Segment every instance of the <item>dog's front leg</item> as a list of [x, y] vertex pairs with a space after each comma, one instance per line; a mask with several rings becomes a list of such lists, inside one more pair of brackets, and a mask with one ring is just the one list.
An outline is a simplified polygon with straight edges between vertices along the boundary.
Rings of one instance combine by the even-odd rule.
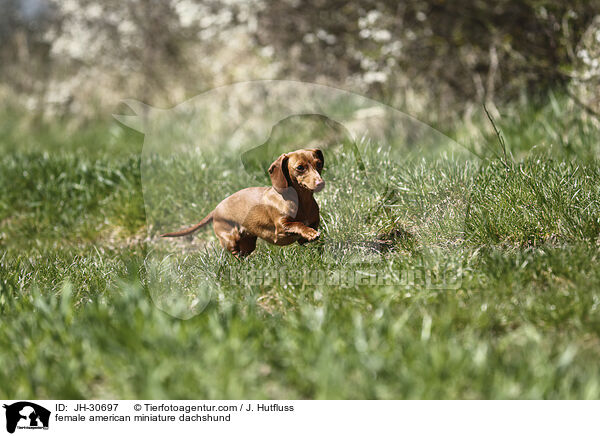
[[289, 218], [282, 219], [277, 227], [277, 233], [279, 237], [294, 235], [299, 235], [303, 239], [307, 241], [311, 242], [315, 240], [319, 237], [319, 232], [315, 229], [305, 225], [304, 223], [298, 221], [294, 221]]
[[[308, 227], [318, 231], [319, 222], [318, 221], [314, 223], [311, 223]], [[302, 237], [297, 240], [297, 241], [299, 245], [304, 245], [308, 242], [309, 242], [308, 240]]]

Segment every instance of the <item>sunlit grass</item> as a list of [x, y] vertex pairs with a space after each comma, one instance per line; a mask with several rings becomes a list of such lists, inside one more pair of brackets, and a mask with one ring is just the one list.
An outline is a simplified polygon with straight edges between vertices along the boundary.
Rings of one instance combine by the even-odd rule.
[[[600, 277], [598, 240], [600, 229], [600, 167], [591, 149], [600, 137], [586, 120], [550, 101], [547, 106], [522, 108], [519, 121], [510, 114], [498, 122], [514, 157], [503, 163], [499, 158], [462, 160], [443, 155], [435, 161], [412, 161], [402, 165], [384, 153], [365, 153], [365, 162], [378, 170], [366, 181], [345, 155], [332, 155], [327, 159], [327, 189], [317, 197], [322, 209], [322, 237], [316, 244], [279, 248], [260, 243], [256, 252], [242, 263], [220, 250], [209, 228], [198, 233], [194, 243], [183, 239], [176, 242], [195, 277], [205, 277], [215, 285], [209, 303], [197, 316], [185, 321], [161, 311], [153, 301], [157, 291], [145, 266], [157, 247], [146, 224], [140, 169], [141, 137], [113, 125], [81, 126], [60, 140], [61, 124], [19, 130], [2, 123], [0, 170], [0, 306], [0, 396], [14, 398], [598, 398], [600, 394]], [[192, 184], [176, 193], [196, 204], [181, 211], [181, 226], [209, 211], [221, 198], [248, 182], [241, 178], [214, 183], [239, 163], [239, 156], [225, 153], [209, 165], [199, 163]], [[417, 276], [424, 266], [445, 270], [457, 262], [462, 270], [457, 289], [433, 289], [418, 281], [385, 285], [318, 283], [306, 279], [303, 271], [320, 270], [329, 275], [351, 271], [390, 277], [402, 271]], [[352, 251], [366, 243], [379, 243], [378, 261], [368, 265], [355, 264]], [[286, 281], [253, 282], [246, 279], [256, 271], [291, 271]], [[580, 123], [582, 128], [568, 129], [558, 119]], [[161, 194], [167, 206], [175, 194], [167, 189]], [[353, 242], [342, 251], [336, 243]], [[486, 147], [496, 146], [491, 136]], [[28, 147], [18, 147], [25, 137]]]

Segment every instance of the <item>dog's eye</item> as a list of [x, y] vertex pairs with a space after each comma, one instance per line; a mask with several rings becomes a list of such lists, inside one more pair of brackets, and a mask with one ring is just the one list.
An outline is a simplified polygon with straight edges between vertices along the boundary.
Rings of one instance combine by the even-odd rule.
[[300, 172], [304, 171], [305, 167], [302, 165], [298, 165], [296, 168], [296, 170]]

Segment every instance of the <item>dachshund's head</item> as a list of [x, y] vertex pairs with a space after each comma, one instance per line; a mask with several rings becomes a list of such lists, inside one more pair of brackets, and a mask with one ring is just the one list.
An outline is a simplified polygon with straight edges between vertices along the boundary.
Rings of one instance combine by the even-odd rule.
[[270, 166], [269, 171], [273, 187], [280, 192], [289, 187], [294, 187], [295, 189], [306, 190], [312, 192], [319, 192], [324, 188], [325, 184], [321, 176], [324, 163], [324, 157], [322, 151], [318, 149], [303, 149], [292, 152], [283, 154]]

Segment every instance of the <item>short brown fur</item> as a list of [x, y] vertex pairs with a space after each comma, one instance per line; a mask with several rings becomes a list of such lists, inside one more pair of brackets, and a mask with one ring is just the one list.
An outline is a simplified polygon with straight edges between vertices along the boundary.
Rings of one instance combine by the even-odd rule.
[[212, 221], [214, 230], [222, 246], [236, 256], [247, 256], [255, 249], [257, 238], [263, 239], [270, 243], [282, 246], [291, 244], [297, 241], [302, 244], [316, 240], [319, 235], [319, 208], [312, 194], [323, 189], [324, 183], [321, 174], [324, 162], [323, 153], [318, 149], [304, 149], [281, 155], [268, 169], [273, 187], [254, 187], [241, 190], [223, 200], [215, 209], [196, 225], [177, 232], [163, 234], [162, 237], [175, 237], [189, 235]]

